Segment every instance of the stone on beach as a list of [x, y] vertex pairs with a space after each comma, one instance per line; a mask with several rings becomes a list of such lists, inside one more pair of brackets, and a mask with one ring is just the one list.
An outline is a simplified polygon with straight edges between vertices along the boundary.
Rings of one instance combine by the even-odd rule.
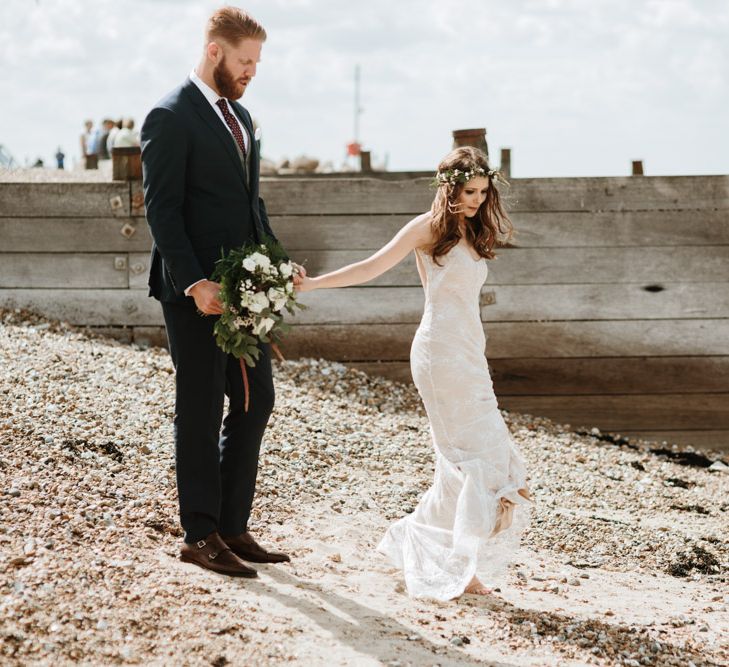
[[[0, 662], [10, 664], [60, 663], [109, 664], [115, 663], [258, 664], [474, 664], [485, 659], [521, 665], [583, 664], [708, 665], [725, 663], [729, 657], [726, 639], [729, 549], [726, 538], [729, 480], [720, 466], [693, 467], [651, 452], [648, 443], [609, 443], [598, 430], [578, 434], [540, 417], [503, 413], [527, 460], [536, 504], [523, 551], [497, 596], [435, 604], [398, 594], [399, 575], [373, 551], [387, 523], [411, 509], [432, 481], [433, 463], [428, 425], [417, 392], [411, 387], [368, 376], [337, 363], [309, 359], [276, 364], [277, 403], [263, 446], [252, 532], [264, 542], [293, 553], [292, 565], [261, 568], [261, 581], [239, 584], [177, 562], [180, 544], [172, 440], [175, 376], [166, 351], [131, 347], [22, 312], [0, 311]], [[723, 457], [719, 452], [704, 452], [714, 463]]]

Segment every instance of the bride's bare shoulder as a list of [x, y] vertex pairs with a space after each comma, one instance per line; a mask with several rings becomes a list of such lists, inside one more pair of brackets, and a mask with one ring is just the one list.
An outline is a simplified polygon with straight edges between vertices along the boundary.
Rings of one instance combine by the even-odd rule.
[[430, 211], [417, 216], [409, 221], [404, 227], [407, 232], [413, 234], [418, 240], [417, 246], [428, 245], [432, 240], [432, 232], [431, 221], [432, 217]]
[[425, 226], [429, 227], [431, 222], [432, 213], [429, 211], [418, 215], [409, 221], [406, 225], [421, 226]]

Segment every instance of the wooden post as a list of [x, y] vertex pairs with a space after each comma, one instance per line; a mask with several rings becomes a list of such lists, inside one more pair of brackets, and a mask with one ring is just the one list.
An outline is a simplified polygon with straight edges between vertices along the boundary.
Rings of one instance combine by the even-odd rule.
[[371, 151], [360, 151], [360, 164], [361, 172], [372, 172], [371, 163]]
[[502, 148], [501, 151], [500, 167], [499, 170], [501, 173], [507, 180], [511, 178], [511, 148]]
[[129, 147], [116, 147], [112, 148], [112, 176], [113, 180], [129, 181], [142, 179], [141, 149], [138, 145]]
[[642, 160], [632, 160], [632, 176], [640, 176], [644, 175], [643, 165]]
[[486, 139], [486, 128], [474, 128], [470, 129], [453, 130], [453, 149], [464, 146], [473, 146], [480, 149], [488, 156], [488, 147]]

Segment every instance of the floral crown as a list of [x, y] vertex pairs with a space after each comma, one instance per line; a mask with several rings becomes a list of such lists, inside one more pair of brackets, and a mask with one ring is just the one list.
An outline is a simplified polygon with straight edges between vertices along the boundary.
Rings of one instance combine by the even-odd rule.
[[437, 172], [434, 179], [433, 184], [438, 186], [447, 184], [453, 186], [459, 183], [464, 184], [475, 177], [482, 176], [487, 176], [508, 185], [508, 183], [497, 169], [486, 170], [481, 167], [477, 166], [468, 170], [452, 169]]

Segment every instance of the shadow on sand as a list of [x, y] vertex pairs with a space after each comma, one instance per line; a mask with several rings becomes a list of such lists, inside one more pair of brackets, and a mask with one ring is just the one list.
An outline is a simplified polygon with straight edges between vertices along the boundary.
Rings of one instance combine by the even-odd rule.
[[[513, 663], [478, 660], [453, 646], [435, 644], [422, 635], [389, 616], [308, 582], [302, 581], [279, 568], [258, 565], [261, 570], [279, 584], [291, 586], [315, 594], [318, 598], [318, 602], [285, 593], [263, 582], [255, 580], [240, 585], [247, 590], [256, 590], [305, 615], [327, 632], [331, 633], [335, 640], [350, 647], [360, 655], [367, 655], [385, 664], [411, 664], [425, 667], [431, 665], [458, 667], [464, 666], [499, 667], [515, 667]], [[325, 604], [338, 611], [341, 615], [327, 611]], [[376, 632], [371, 628], [377, 626]]]

